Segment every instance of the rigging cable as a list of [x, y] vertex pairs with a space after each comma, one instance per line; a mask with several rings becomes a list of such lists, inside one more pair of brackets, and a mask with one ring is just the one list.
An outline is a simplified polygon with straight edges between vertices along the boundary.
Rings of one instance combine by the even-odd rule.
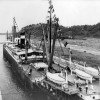
[[58, 39], [60, 46], [63, 54], [64, 56], [64, 51], [61, 45], [61, 43], [59, 39]]

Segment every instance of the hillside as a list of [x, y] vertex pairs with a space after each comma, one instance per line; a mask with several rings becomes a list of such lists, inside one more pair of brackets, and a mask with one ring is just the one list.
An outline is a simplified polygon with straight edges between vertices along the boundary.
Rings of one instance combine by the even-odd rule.
[[[100, 36], [100, 23], [95, 24], [97, 25], [84, 25], [78, 26], [80, 25], [76, 26], [73, 26], [69, 27], [59, 26], [60, 31], [59, 31], [58, 35], [59, 33], [58, 37], [63, 39], [70, 38], [74, 38], [72, 39], [76, 38], [80, 38], [89, 37], [99, 38]], [[30, 33], [32, 37], [36, 38], [37, 37], [41, 37], [43, 35], [42, 30], [42, 28], [40, 24], [33, 24], [31, 25], [30, 25], [23, 27], [21, 31], [25, 31], [29, 34]], [[42, 25], [46, 26], [44, 23]], [[52, 28], [54, 27], [53, 25]]]

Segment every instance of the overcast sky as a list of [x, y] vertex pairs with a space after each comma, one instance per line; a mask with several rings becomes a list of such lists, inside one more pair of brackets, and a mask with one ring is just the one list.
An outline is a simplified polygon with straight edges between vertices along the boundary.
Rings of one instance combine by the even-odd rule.
[[[48, 7], [48, 0], [0, 0], [0, 33], [3, 32], [11, 32], [11, 28], [13, 23], [13, 17], [15, 17], [19, 28], [20, 29], [25, 26], [30, 24], [34, 24], [47, 21], [46, 20], [47, 13]], [[52, 0], [53, 2], [54, 7], [56, 15], [60, 20], [60, 24], [64, 26], [81, 25], [87, 24], [92, 25], [97, 23], [100, 22], [100, 0]]]

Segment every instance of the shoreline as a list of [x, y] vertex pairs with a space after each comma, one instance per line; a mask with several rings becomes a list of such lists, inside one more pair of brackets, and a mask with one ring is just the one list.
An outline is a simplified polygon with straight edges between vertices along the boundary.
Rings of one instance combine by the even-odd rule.
[[[61, 43], [59, 44], [58, 40], [56, 43], [55, 50], [55, 55], [59, 57], [61, 57], [65, 59], [68, 59], [69, 57], [68, 49], [66, 48], [70, 48], [68, 46], [72, 47], [71, 48], [72, 54], [72, 60], [75, 61], [73, 60], [80, 61], [88, 63], [86, 64], [92, 67], [95, 67], [100, 66], [100, 54], [99, 50], [94, 49], [96, 50], [89, 48], [88, 50], [88, 47], [77, 46], [71, 43], [72, 44], [69, 43], [67, 47], [64, 47], [63, 42], [64, 41], [59, 42]], [[35, 45], [39, 47], [38, 43], [39, 45], [39, 40], [38, 42], [36, 38], [34, 42], [34, 40], [32, 40], [33, 45], [35, 42]], [[61, 50], [60, 46], [61, 44], [62, 48]], [[74, 40], [69, 40], [72, 41]], [[63, 48], [63, 53], [62, 51]], [[75, 39], [74, 41], [76, 41]], [[84, 48], [86, 49], [83, 49]]]

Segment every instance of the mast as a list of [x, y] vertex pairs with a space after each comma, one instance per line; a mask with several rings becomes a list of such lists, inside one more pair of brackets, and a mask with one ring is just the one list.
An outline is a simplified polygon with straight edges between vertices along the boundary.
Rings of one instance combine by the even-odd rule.
[[25, 60], [27, 61], [28, 48], [28, 47], [27, 34], [25, 30]]
[[50, 55], [49, 68], [50, 69], [52, 69], [52, 64], [54, 52], [55, 46], [56, 37], [57, 37], [58, 24], [59, 19], [57, 18], [55, 18], [55, 24], [54, 22], [55, 27], [54, 25], [55, 29], [54, 30], [53, 40], [52, 47], [52, 51]]
[[[56, 18], [54, 14], [54, 16], [52, 16], [54, 12], [54, 8], [53, 7], [52, 2], [53, 1], [49, 0], [49, 12], [48, 10], [49, 16], [49, 20], [47, 20], [47, 24], [49, 24], [49, 32], [48, 37], [49, 51], [49, 61], [48, 62], [49, 72], [52, 68], [52, 63], [54, 52], [55, 44], [57, 32], [58, 26], [58, 18]], [[52, 33], [52, 23], [54, 26], [54, 34], [53, 34]], [[53, 35], [53, 40], [52, 46], [51, 43], [52, 35]]]
[[[44, 29], [43, 25], [41, 23], [42, 31], [43, 31], [43, 36], [44, 37], [43, 40], [44, 40], [43, 46], [44, 45], [43, 51], [44, 50], [43, 52], [45, 51], [46, 52], [46, 56], [47, 56], [47, 62], [49, 62], [49, 52], [48, 52], [48, 45], [47, 45], [47, 41], [46, 41], [46, 34], [45, 34], [45, 30], [46, 28]], [[44, 49], [45, 49], [45, 50]]]
[[30, 47], [30, 43], [29, 45], [30, 39], [30, 32], [28, 35], [28, 30], [29, 29], [25, 30], [25, 59], [27, 62], [28, 56], [27, 58], [28, 54], [28, 50]]
[[51, 0], [49, 2], [50, 7], [49, 5], [49, 10], [51, 11], [48, 11], [50, 14], [49, 27], [50, 25], [49, 32], [49, 36], [48, 34], [49, 42], [49, 52], [51, 55], [51, 36], [52, 32], [51, 34], [52, 24], [52, 11], [51, 13], [53, 5], [52, 4]]

